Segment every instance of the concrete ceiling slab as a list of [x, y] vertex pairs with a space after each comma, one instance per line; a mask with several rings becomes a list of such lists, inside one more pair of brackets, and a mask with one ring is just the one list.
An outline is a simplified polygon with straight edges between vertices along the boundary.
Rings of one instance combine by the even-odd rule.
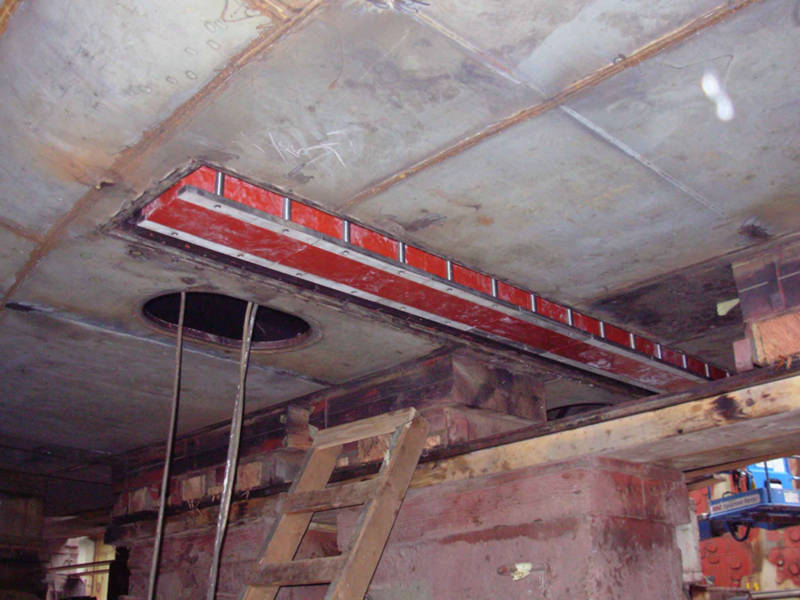
[[107, 452], [86, 450], [49, 443], [40, 443], [24, 438], [0, 434], [0, 465], [0, 469], [6, 469], [28, 473], [47, 474], [63, 473], [70, 478], [101, 482], [110, 480], [110, 462], [111, 454]]
[[138, 141], [144, 132], [160, 123], [211, 79], [219, 68], [272, 21], [263, 15], [248, 9], [238, 0], [219, 2], [215, 0], [164, 2], [125, 0], [99, 3], [50, 3], [22, 2], [15, 12], [10, 26], [0, 38], [0, 127], [13, 144], [0, 145], [0, 197], [6, 210], [4, 216], [30, 228], [44, 231], [90, 188], [108, 177], [107, 170], [119, 152]]
[[629, 396], [614, 393], [600, 388], [584, 385], [565, 379], [556, 379], [545, 384], [544, 389], [547, 411], [555, 411], [548, 415], [549, 420], [559, 416], [559, 411], [555, 409], [567, 409], [567, 407], [575, 407], [574, 411], [576, 412], [608, 405], [612, 405], [630, 400]]
[[[166, 435], [173, 373], [174, 349], [168, 345], [53, 318], [45, 314], [9, 312], [0, 327], [5, 342], [0, 350], [4, 391], [0, 398], [0, 409], [4, 414], [0, 434], [17, 435], [24, 431], [28, 440], [100, 451], [116, 452], [159, 441]], [[178, 430], [187, 432], [212, 423], [229, 419], [238, 379], [238, 361], [221, 359], [187, 349], [182, 378], [182, 408]], [[323, 386], [275, 369], [253, 366], [248, 375], [247, 410], [254, 410], [316, 390]]]
[[198, 113], [153, 159], [153, 164], [181, 164], [189, 158], [204, 158], [250, 178], [336, 209], [361, 188], [451, 142], [533, 102], [536, 93], [480, 62], [466, 50], [431, 27], [420, 25], [407, 14], [378, 9], [367, 3], [346, 2], [321, 8], [264, 56], [242, 68], [214, 102]]
[[[592, 89], [571, 103], [570, 107], [707, 199], [713, 211], [698, 205], [697, 212], [715, 214], [716, 223], [695, 243], [706, 257], [725, 253], [768, 237], [793, 231], [800, 227], [800, 192], [800, 128], [796, 125], [800, 102], [796, 92], [800, 87], [800, 64], [786, 57], [800, 55], [800, 40], [795, 1], [781, 0], [753, 5], [699, 36]], [[707, 69], [716, 72], [731, 96], [736, 114], [731, 122], [723, 122], [716, 117], [714, 104], [703, 95], [700, 82]], [[742, 227], [742, 235], [733, 234]]]
[[35, 246], [35, 242], [33, 240], [16, 235], [11, 231], [0, 226], [0, 293], [4, 293], [13, 284], [15, 274], [26, 262], [29, 254]]
[[[313, 293], [305, 293], [270, 279], [210, 264], [164, 248], [144, 246], [135, 240], [131, 241], [103, 236], [64, 242], [57, 251], [47, 256], [14, 297], [14, 302], [69, 319], [78, 316], [89, 323], [147, 340], [156, 345], [173, 345], [174, 336], [156, 331], [141, 315], [141, 307], [149, 298], [183, 289], [210, 291], [253, 300], [263, 305], [296, 315], [311, 323], [315, 331], [312, 342], [287, 351], [253, 354], [253, 364], [282, 369], [321, 384], [342, 382], [428, 354], [440, 345], [435, 340], [384, 321], [360, 307], [348, 306]], [[206, 348], [226, 361], [238, 361], [238, 350]]]
[[461, 39], [485, 52], [500, 64], [506, 65], [514, 76], [533, 85], [547, 95], [555, 94], [570, 84], [661, 36], [718, 5], [719, 0], [660, 0], [648, 2], [646, 11], [639, 4], [614, 0], [552, 0], [534, 3], [524, 0], [439, 0], [420, 10], [420, 20], [436, 22]]
[[[44, 257], [16, 293], [0, 324], [0, 378], [3, 382], [0, 407], [4, 414], [0, 434], [17, 435], [24, 431], [26, 439], [78, 448], [114, 452], [161, 440], [168, 418], [175, 336], [159, 330], [141, 316], [141, 307], [150, 297], [183, 289], [214, 291], [254, 301], [301, 317], [310, 322], [314, 330], [311, 342], [285, 351], [252, 353], [248, 378], [247, 410], [257, 410], [429, 354], [442, 344], [427, 334], [416, 333], [358, 306], [350, 306], [253, 273], [247, 273], [138, 238], [93, 234], [61, 242], [53, 251]], [[183, 367], [181, 431], [190, 431], [228, 418], [238, 375], [238, 350], [187, 340]]]
[[518, 125], [445, 162], [399, 184], [354, 209], [357, 218], [390, 229], [400, 227], [406, 237], [433, 250], [555, 298], [577, 304], [586, 299], [675, 268], [676, 261], [687, 265], [701, 258], [694, 244], [698, 234], [715, 222], [714, 216], [697, 211], [692, 201], [634, 161], [585, 130], [566, 115], [556, 110]]

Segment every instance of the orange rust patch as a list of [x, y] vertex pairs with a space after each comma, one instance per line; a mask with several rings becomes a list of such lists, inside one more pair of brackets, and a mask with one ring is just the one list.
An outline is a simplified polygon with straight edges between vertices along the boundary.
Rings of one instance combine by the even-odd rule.
[[0, 8], [0, 35], [2, 35], [5, 30], [12, 15], [21, 2], [21, 0], [5, 0]]
[[106, 152], [93, 151], [92, 146], [84, 147], [71, 146], [67, 148], [56, 143], [48, 143], [44, 141], [31, 146], [31, 150], [40, 160], [41, 166], [58, 179], [63, 181], [76, 182], [92, 188], [102, 180], [117, 180], [109, 172], [113, 162]]
[[282, 4], [274, 0], [244, 0], [244, 4], [253, 10], [257, 11], [271, 19], [279, 21], [285, 21], [290, 15], [290, 11]]
[[42, 237], [34, 231], [30, 230], [15, 222], [0, 216], [0, 226], [10, 231], [20, 237], [39, 243], [42, 241]]
[[514, 525], [499, 525], [484, 530], [454, 534], [440, 539], [440, 544], [451, 544], [461, 542], [472, 544], [513, 539], [523, 537], [534, 540], [540, 540], [544, 539], [551, 540], [571, 533], [577, 529], [579, 522], [578, 517], [566, 517], [545, 522], [541, 521]]

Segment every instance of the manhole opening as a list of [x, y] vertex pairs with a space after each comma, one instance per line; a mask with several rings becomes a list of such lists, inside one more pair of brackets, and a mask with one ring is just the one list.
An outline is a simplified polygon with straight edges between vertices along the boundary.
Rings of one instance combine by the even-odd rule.
[[[184, 322], [184, 336], [229, 347], [237, 347], [241, 346], [242, 332], [247, 301], [220, 294], [204, 292], [187, 292]], [[310, 324], [301, 318], [281, 311], [263, 306], [259, 306], [256, 315], [251, 348], [255, 350], [279, 349], [299, 345], [309, 338], [312, 330]], [[142, 308], [143, 315], [154, 324], [173, 333], [177, 331], [180, 306], [180, 293], [171, 293], [150, 299]]]

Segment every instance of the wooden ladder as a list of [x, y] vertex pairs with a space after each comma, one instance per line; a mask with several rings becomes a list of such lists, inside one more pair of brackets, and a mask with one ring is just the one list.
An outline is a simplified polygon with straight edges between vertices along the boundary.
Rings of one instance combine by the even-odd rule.
[[[282, 504], [281, 513], [273, 526], [265, 551], [250, 576], [243, 600], [273, 600], [281, 586], [330, 583], [324, 600], [361, 600], [366, 592], [387, 540], [426, 441], [429, 424], [413, 407], [323, 430], [318, 433], [300, 470]], [[293, 560], [314, 512], [351, 506], [365, 504], [348, 551], [338, 556]], [[326, 487], [344, 445], [348, 443], [390, 433], [394, 433], [377, 476], [368, 480]]]

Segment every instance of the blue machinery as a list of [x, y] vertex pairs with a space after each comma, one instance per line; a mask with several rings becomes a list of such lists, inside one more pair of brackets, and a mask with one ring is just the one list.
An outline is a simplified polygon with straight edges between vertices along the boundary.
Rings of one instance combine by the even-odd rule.
[[[710, 499], [709, 513], [700, 517], [698, 523], [701, 540], [721, 535], [727, 531], [738, 541], [746, 540], [752, 527], [767, 529], [775, 529], [800, 524], [800, 490], [794, 488], [794, 480], [799, 479], [791, 474], [786, 457], [752, 465], [746, 469], [748, 490], [737, 493], [729, 493], [718, 499]], [[745, 529], [743, 534], [738, 533], [742, 525]]]

